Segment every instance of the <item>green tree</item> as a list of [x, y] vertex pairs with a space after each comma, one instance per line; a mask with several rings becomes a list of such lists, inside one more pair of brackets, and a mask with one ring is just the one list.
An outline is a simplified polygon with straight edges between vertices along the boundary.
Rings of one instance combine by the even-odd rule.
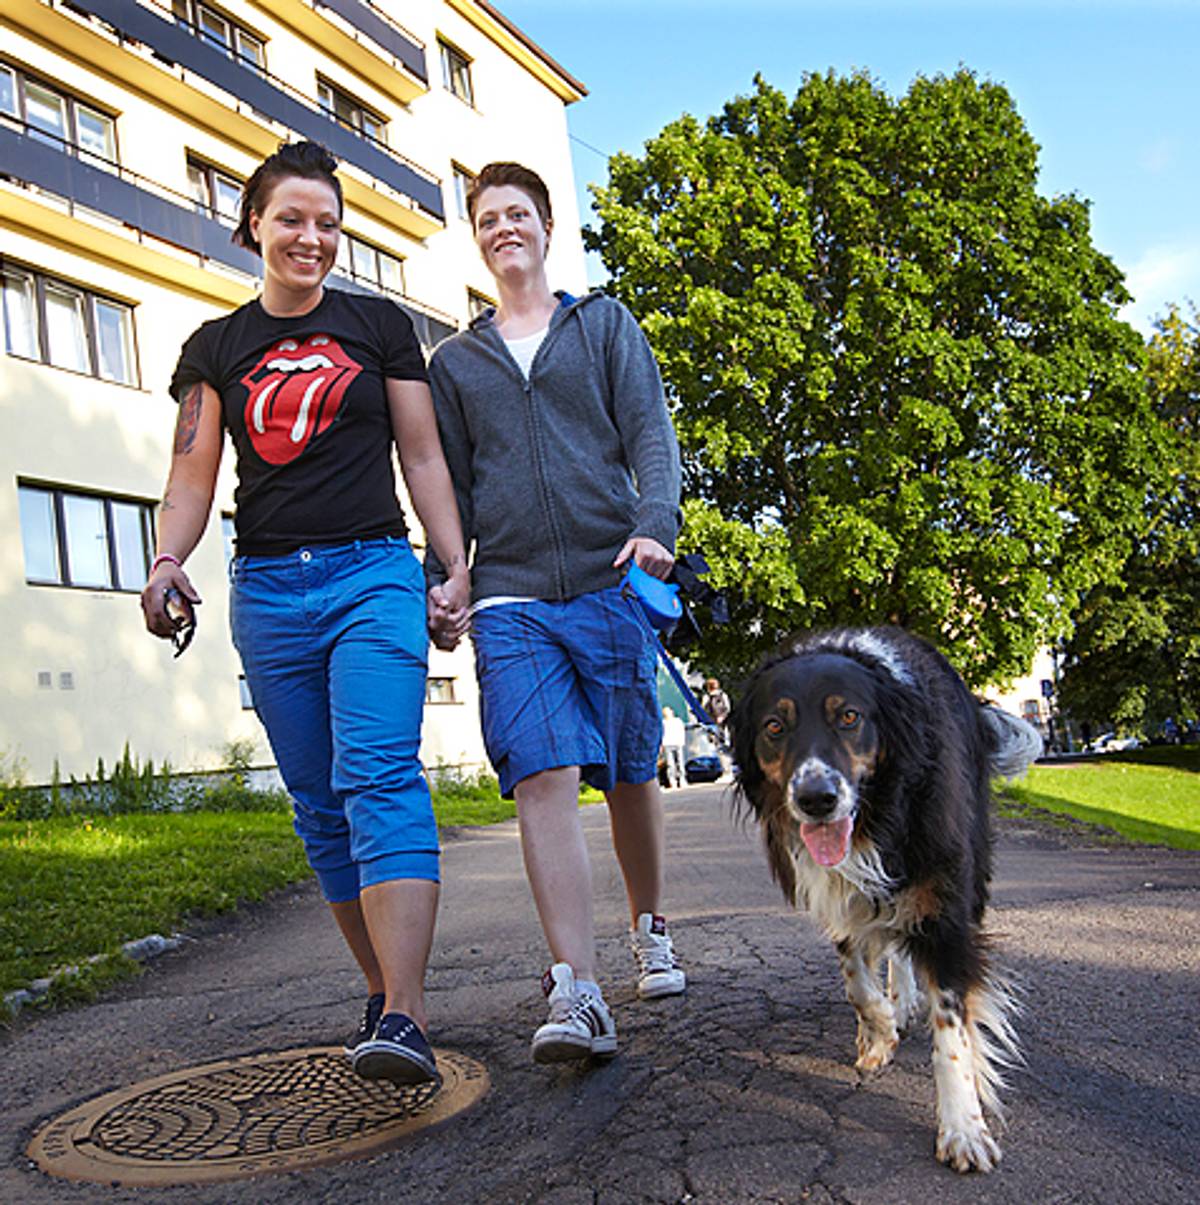
[[892, 99], [866, 75], [808, 75], [792, 101], [763, 81], [704, 124], [685, 114], [646, 145], [644, 156], [615, 155], [607, 187], [595, 189], [599, 220], [586, 236], [611, 273], [610, 289], [639, 317], [662, 367], [685, 458], [685, 526], [682, 547], [706, 553], [716, 582], [734, 593], [735, 623], [707, 634], [697, 660], [732, 673], [792, 629], [823, 624], [893, 622], [933, 638], [974, 685], [1024, 673], [1039, 642], [1064, 634], [1079, 597], [1098, 582], [1113, 580], [1127, 554], [1151, 457], [1150, 414], [1139, 382], [1143, 342], [1115, 315], [1128, 297], [1118, 268], [1091, 243], [1087, 203], [1073, 196], [1046, 199], [1037, 192], [1037, 148], [1004, 88], [961, 71], [950, 78], [917, 79], [903, 98]]
[[1160, 424], [1160, 474], [1146, 496], [1142, 529], [1117, 583], [1102, 583], [1086, 594], [1078, 613], [1076, 628], [1066, 647], [1067, 662], [1062, 682], [1062, 702], [1078, 719], [1109, 720], [1124, 727], [1150, 731], [1167, 718], [1195, 720], [1200, 712], [1200, 382], [1200, 312], [1193, 306], [1190, 321], [1175, 306], [1158, 324], [1148, 346], [1146, 382], [1151, 404]]

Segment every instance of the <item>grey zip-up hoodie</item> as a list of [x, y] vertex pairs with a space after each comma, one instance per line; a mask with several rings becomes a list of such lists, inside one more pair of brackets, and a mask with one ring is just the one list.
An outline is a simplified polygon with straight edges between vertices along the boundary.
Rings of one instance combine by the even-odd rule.
[[[597, 291], [578, 299], [562, 294], [526, 380], [495, 326], [493, 309], [484, 312], [465, 330], [440, 344], [430, 362], [430, 379], [442, 443], [458, 501], [467, 547], [475, 546], [471, 567], [473, 601], [501, 595], [563, 600], [616, 584], [625, 572], [611, 563], [630, 536], [649, 536], [673, 552], [681, 522], [679, 449], [665, 404], [657, 364], [639, 327], [625, 306]], [[431, 550], [426, 557], [426, 572], [431, 585], [445, 576]]]

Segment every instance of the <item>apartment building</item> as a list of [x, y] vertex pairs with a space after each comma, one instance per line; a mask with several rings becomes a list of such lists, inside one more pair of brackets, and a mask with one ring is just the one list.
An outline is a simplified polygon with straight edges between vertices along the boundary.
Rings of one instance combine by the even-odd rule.
[[[20, 761], [32, 782], [88, 772], [123, 749], [184, 769], [215, 766], [230, 739], [253, 739], [264, 762], [270, 758], [228, 637], [226, 570], [232, 539], [233, 457], [226, 456], [212, 522], [187, 568], [203, 597], [196, 640], [184, 658], [143, 630], [138, 600], [153, 550], [157, 506], [168, 465], [176, 411], [166, 389], [182, 340], [200, 323], [255, 296], [259, 261], [229, 241], [240, 185], [260, 159], [284, 140], [316, 139], [339, 157], [346, 204], [341, 255], [330, 287], [386, 293], [407, 309], [428, 352], [489, 299], [490, 281], [474, 247], [462, 202], [473, 171], [492, 159], [516, 159], [536, 166], [550, 185], [557, 216], [550, 279], [577, 293], [587, 286], [564, 107], [585, 95], [583, 87], [487, 2], [464, 0], [0, 0], [0, 243], [5, 351], [0, 366], [0, 754]], [[432, 652], [423, 752], [427, 765], [483, 763], [470, 651]]]

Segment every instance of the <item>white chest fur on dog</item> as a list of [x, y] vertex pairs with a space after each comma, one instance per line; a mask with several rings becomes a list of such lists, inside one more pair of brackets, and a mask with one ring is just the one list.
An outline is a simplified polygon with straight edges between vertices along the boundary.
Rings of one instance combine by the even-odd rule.
[[[925, 642], [896, 629], [840, 629], [800, 640], [764, 664], [749, 681], [731, 717], [740, 796], [762, 826], [771, 870], [789, 901], [805, 905], [836, 946], [848, 998], [858, 1016], [857, 1067], [867, 1073], [888, 1064], [905, 1028], [927, 1009], [931, 1024], [938, 1121], [936, 1157], [960, 1171], [992, 1171], [1001, 1156], [983, 1112], [1001, 1120], [1002, 1070], [1020, 1059], [1011, 1017], [1016, 1008], [1008, 980], [992, 966], [982, 923], [991, 875], [990, 777], [1022, 768], [1040, 752], [1040, 738], [1024, 722], [977, 703], [944, 658]], [[878, 974], [884, 958], [890, 964], [886, 992]]]

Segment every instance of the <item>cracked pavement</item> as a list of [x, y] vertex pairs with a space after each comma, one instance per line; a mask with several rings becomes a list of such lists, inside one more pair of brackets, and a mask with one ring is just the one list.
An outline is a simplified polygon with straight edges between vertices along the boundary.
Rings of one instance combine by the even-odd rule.
[[526, 1202], [549, 1205], [633, 1202], [1039, 1202], [1193, 1202], [1200, 1199], [1200, 1066], [1195, 1033], [1200, 980], [1200, 854], [1100, 842], [1084, 831], [1065, 833], [1026, 822], [1000, 821], [991, 925], [1001, 936], [1000, 957], [1024, 982], [1027, 1006], [1018, 1026], [1028, 1065], [1012, 1074], [1002, 1164], [991, 1176], [960, 1176], [934, 1162], [934, 1101], [928, 1033], [910, 1033], [885, 1071], [864, 1079], [853, 1070], [855, 1025], [830, 944], [804, 915], [788, 909], [769, 876], [756, 831], [732, 819], [725, 788], [689, 787], [667, 795], [667, 915], [690, 981], [686, 997], [645, 1003], [635, 1000], [622, 888], [601, 806], [583, 809], [593, 857], [601, 979], [620, 1031], [620, 1055], [610, 1063], [581, 1068], [533, 1066], [527, 1042], [545, 1012], [537, 981], [547, 961], [521, 864], [515, 823], [446, 835], [441, 914], [428, 978], [432, 1041], [485, 1063], [492, 1087], [477, 1108], [373, 1158], [255, 1180], [155, 1189], [78, 1184], [46, 1177], [23, 1154], [36, 1126], [95, 1095], [189, 1065], [250, 1053], [339, 1042], [361, 1009], [359, 979], [311, 883], [190, 931], [191, 939], [93, 1006], [22, 1018], [2, 1040], [0, 1201], [79, 1202]]

